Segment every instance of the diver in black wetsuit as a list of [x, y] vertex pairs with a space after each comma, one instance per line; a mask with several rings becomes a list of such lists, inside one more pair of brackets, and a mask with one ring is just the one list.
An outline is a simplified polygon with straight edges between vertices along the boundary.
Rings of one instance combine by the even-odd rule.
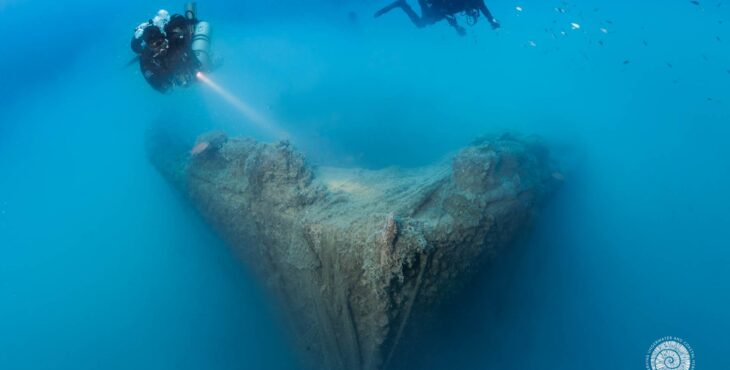
[[195, 79], [195, 75], [201, 68], [201, 64], [191, 48], [192, 39], [195, 26], [198, 22], [192, 10], [184, 16], [176, 14], [171, 16], [164, 10], [160, 10], [154, 18], [138, 26], [131, 42], [131, 48], [138, 56], [142, 73], [147, 82], [155, 89], [161, 92], [166, 92], [174, 86], [189, 86]]
[[421, 10], [421, 16], [418, 15], [405, 0], [397, 0], [375, 13], [376, 18], [396, 8], [401, 8], [418, 28], [422, 28], [426, 26], [431, 25], [445, 19], [462, 36], [466, 34], [466, 30], [458, 24], [455, 16], [459, 13], [465, 13], [470, 24], [475, 24], [479, 17], [480, 12], [483, 14], [491, 25], [493, 29], [497, 29], [501, 26], [495, 18], [494, 18], [483, 0], [418, 0]]

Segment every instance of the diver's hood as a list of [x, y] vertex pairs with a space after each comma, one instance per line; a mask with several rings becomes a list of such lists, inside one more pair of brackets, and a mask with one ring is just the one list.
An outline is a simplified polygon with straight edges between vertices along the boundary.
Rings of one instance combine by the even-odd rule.
[[152, 26], [153, 27], [149, 27], [145, 28], [142, 36], [145, 43], [149, 45], [153, 44], [156, 41], [164, 38], [164, 35], [160, 29], [156, 27]]

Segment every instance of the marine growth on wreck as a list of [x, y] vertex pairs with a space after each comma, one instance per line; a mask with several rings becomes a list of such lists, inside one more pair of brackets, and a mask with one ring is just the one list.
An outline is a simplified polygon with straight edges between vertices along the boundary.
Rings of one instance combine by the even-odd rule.
[[202, 135], [188, 153], [184, 144], [172, 145], [164, 135], [151, 135], [148, 144], [150, 158], [160, 172], [189, 200], [247, 264], [276, 299], [295, 341], [301, 358], [306, 368], [372, 370], [393, 368], [393, 364], [409, 359], [408, 343], [421, 328], [428, 326], [440, 304], [454, 293], [529, 226], [539, 207], [561, 181], [543, 144], [538, 139], [517, 137], [507, 134], [485, 137], [434, 165], [411, 169], [368, 170], [356, 168], [313, 167], [288, 141], [265, 143], [215, 132]]

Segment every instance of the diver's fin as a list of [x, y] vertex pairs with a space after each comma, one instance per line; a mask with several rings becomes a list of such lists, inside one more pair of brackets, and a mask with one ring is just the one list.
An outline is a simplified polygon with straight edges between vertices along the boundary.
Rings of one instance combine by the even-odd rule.
[[377, 18], [396, 8], [397, 7], [402, 7], [403, 0], [397, 0], [395, 1], [389, 5], [377, 11], [374, 15], [375, 18]]
[[124, 68], [127, 68], [136, 63], [139, 61], [139, 57], [138, 55], [134, 57], [129, 61], [125, 64]]

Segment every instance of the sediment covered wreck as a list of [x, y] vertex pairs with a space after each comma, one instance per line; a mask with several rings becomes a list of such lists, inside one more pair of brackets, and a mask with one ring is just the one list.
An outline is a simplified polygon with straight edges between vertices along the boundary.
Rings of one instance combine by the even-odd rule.
[[335, 370], [371, 370], [391, 368], [395, 361], [402, 361], [402, 349], [421, 325], [426, 325], [435, 309], [526, 228], [539, 205], [561, 180], [550, 161], [547, 149], [538, 141], [505, 135], [483, 138], [439, 163], [424, 168], [371, 170], [311, 167], [288, 141], [269, 144], [243, 138], [229, 138], [220, 132], [200, 136], [197, 145], [176, 145], [163, 135], [151, 135], [147, 145], [151, 161], [168, 180], [189, 199], [230, 244], [277, 299], [307, 368]]

